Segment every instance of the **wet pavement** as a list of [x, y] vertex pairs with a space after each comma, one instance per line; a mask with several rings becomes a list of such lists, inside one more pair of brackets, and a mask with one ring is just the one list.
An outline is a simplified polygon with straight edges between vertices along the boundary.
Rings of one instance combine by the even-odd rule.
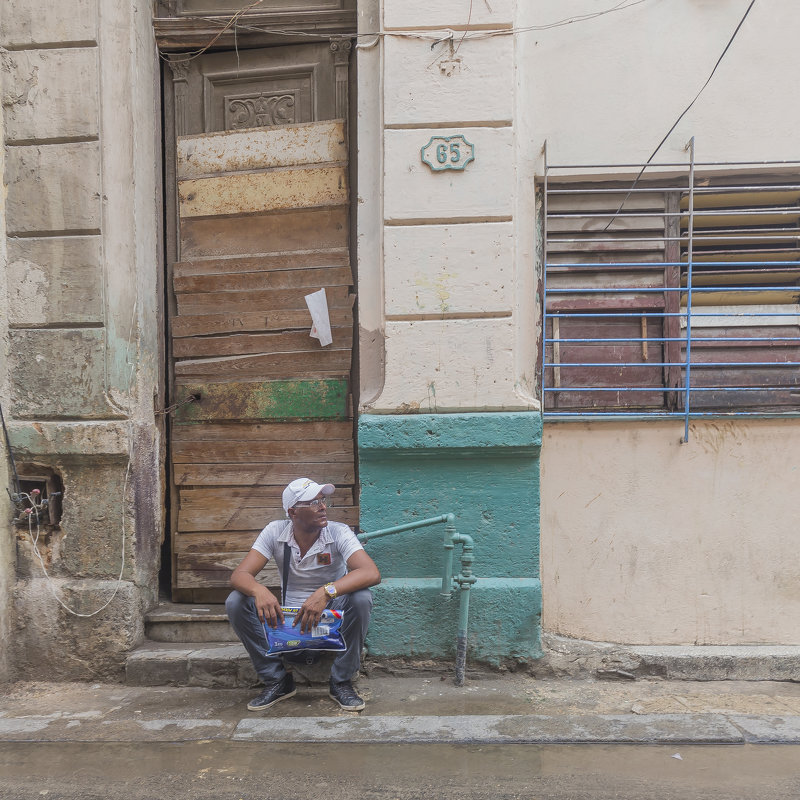
[[327, 687], [298, 685], [297, 695], [264, 712], [249, 713], [244, 706], [258, 689], [208, 689], [193, 687], [135, 687], [113, 684], [57, 684], [21, 683], [9, 686], [0, 705], [0, 741], [89, 741], [126, 742], [218, 740], [275, 742], [442, 743], [800, 743], [800, 684], [791, 682], [741, 681], [698, 682], [651, 680], [620, 682], [589, 680], [540, 680], [527, 676], [504, 675], [454, 686], [450, 678], [373, 676], [360, 679], [358, 686], [368, 705], [360, 715], [342, 711], [328, 698]]
[[800, 794], [800, 684], [791, 682], [538, 680], [528, 676], [507, 675], [468, 681], [464, 687], [455, 687], [450, 677], [371, 675], [357, 684], [368, 705], [360, 715], [341, 711], [327, 696], [327, 688], [298, 686], [298, 695], [265, 712], [249, 713], [244, 706], [257, 690], [125, 686], [114, 684], [60, 684], [20, 683], [7, 687], [0, 705], [0, 799], [5, 800], [142, 800], [156, 797], [231, 800], [310, 798], [415, 800], [431, 797], [486, 798], [715, 798], [796, 799]]

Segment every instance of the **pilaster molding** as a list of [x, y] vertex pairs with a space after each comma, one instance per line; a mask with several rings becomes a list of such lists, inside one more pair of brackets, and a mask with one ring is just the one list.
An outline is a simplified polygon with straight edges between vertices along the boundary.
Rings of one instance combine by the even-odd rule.
[[330, 49], [334, 55], [335, 75], [335, 109], [337, 118], [347, 119], [349, 98], [348, 94], [349, 76], [349, 61], [352, 50], [352, 38], [342, 36], [331, 38]]
[[191, 61], [184, 56], [168, 57], [167, 61], [173, 76], [175, 135], [180, 137], [188, 132], [188, 78], [190, 70]]

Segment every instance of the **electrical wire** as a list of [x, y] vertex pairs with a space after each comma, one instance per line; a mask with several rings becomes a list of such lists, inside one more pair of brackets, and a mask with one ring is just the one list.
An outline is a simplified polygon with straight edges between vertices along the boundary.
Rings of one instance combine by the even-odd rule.
[[681, 113], [648, 158], [635, 179], [630, 189], [603, 230], [607, 230], [619, 214], [647, 168], [653, 159], [683, 118], [693, 106], [710, 82], [732, 44], [744, 23], [756, 1], [752, 0], [728, 41], [705, 82], [691, 101]]
[[470, 0], [468, 16], [464, 31], [462, 36], [458, 44], [453, 53], [453, 58], [457, 54], [460, 48], [463, 43], [468, 31], [471, 22], [473, 9], [473, 4], [474, 0]]
[[[85, 613], [79, 612], [67, 605], [59, 596], [52, 578], [48, 573], [44, 559], [39, 549], [38, 545], [41, 527], [38, 509], [34, 500], [29, 494], [25, 493], [21, 495], [31, 503], [28, 515], [28, 531], [34, 553], [39, 561], [42, 571], [47, 581], [48, 588], [55, 599], [63, 609], [73, 616], [84, 618], [92, 618], [107, 608], [117, 595], [122, 582], [125, 565], [125, 505], [124, 498], [125, 492], [123, 488], [122, 519], [122, 543], [121, 566], [114, 590], [105, 603], [91, 613]], [[131, 466], [131, 462], [129, 457], [125, 478], [124, 486], [127, 486]], [[33, 533], [33, 519], [34, 515], [36, 519], [36, 534]]]
[[[182, 58], [160, 53], [161, 57], [172, 62], [184, 63], [194, 60], [211, 48], [232, 25], [237, 30], [288, 37], [304, 38], [318, 40], [322, 38], [319, 33], [315, 32], [265, 27], [252, 22], [242, 22], [241, 18], [265, 0], [258, 0], [240, 9], [229, 17], [213, 17], [197, 15], [191, 18], [211, 24], [222, 26], [220, 31], [203, 47], [188, 53]], [[501, 36], [513, 36], [521, 33], [543, 31], [575, 23], [589, 21], [613, 13], [630, 9], [649, 0], [621, 0], [613, 6], [604, 10], [570, 17], [547, 24], [474, 31], [468, 30], [472, 14], [473, 0], [470, 0], [469, 17], [456, 51], [465, 40], [477, 40]], [[364, 44], [357, 42], [356, 49], [369, 49], [385, 38], [403, 38], [424, 40], [436, 42], [452, 40], [452, 31], [444, 38], [437, 32], [401, 30], [392, 31], [352, 32], [335, 34], [326, 38], [351, 38], [356, 39], [369, 38], [373, 40]]]

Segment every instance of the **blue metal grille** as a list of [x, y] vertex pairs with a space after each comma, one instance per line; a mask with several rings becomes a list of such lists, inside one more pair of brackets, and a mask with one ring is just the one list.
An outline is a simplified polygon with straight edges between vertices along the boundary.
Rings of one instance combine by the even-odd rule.
[[[690, 418], [723, 414], [757, 415], [798, 412], [800, 401], [800, 162], [745, 164], [695, 164], [692, 141], [687, 164], [649, 165], [647, 182], [634, 181], [636, 165], [546, 165], [542, 198], [544, 245], [542, 381], [544, 418], [580, 419], [598, 415], [683, 417], [687, 439]], [[631, 173], [629, 180], [608, 177]]]

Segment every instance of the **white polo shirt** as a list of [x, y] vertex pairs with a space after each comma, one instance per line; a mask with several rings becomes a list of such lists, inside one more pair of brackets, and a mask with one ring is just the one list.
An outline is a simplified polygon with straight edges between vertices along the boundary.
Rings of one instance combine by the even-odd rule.
[[284, 542], [288, 542], [292, 553], [289, 569], [288, 586], [285, 605], [290, 607], [301, 606], [308, 596], [321, 586], [341, 578], [347, 571], [346, 563], [352, 554], [364, 548], [350, 527], [343, 523], [329, 522], [304, 557], [300, 558], [300, 549], [294, 537], [292, 522], [285, 520], [270, 522], [262, 531], [251, 547], [268, 559], [273, 558], [282, 580], [283, 570]]

